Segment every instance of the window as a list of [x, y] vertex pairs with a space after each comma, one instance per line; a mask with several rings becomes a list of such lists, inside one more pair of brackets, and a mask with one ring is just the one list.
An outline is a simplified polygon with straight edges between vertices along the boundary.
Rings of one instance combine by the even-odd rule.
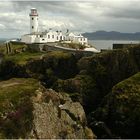
[[43, 42], [45, 39], [42, 39]]
[[54, 35], [52, 35], [52, 38], [54, 38]]
[[82, 37], [81, 40], [82, 42]]
[[48, 35], [48, 39], [50, 39], [50, 35]]
[[43, 36], [44, 35], [40, 35], [41, 39]]
[[35, 26], [32, 26], [32, 30], [34, 27]]
[[59, 39], [57, 35], [57, 40], [59, 40]]
[[31, 19], [34, 20], [34, 18]]

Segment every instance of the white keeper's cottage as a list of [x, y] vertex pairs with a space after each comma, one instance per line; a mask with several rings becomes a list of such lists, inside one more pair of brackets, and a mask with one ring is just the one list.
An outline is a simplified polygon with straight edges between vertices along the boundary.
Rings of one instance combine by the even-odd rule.
[[26, 44], [37, 43], [41, 43], [54, 42], [58, 42], [60, 41], [69, 43], [73, 42], [74, 43], [78, 43], [84, 45], [88, 45], [88, 41], [87, 38], [86, 38], [80, 34], [81, 35], [76, 35], [68, 30], [65, 33], [61, 31], [54, 31], [51, 29], [47, 30], [43, 32], [40, 32], [39, 30], [39, 26], [38, 22], [39, 18], [37, 17], [39, 17], [37, 11], [37, 9], [33, 8], [31, 9], [31, 13], [29, 14], [30, 18], [30, 34], [23, 35], [21, 38], [21, 42], [28, 43]]

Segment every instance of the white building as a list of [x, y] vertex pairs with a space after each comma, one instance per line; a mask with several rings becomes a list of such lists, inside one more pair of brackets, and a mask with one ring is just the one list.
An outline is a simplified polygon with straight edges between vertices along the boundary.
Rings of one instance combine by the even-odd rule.
[[70, 43], [70, 42], [77, 43], [84, 45], [88, 45], [88, 41], [87, 38], [86, 38], [81, 35], [76, 35], [73, 33], [69, 33], [68, 29], [67, 32], [63, 33], [62, 31], [54, 31], [51, 29], [47, 30], [49, 31], [39, 32], [38, 20], [38, 16], [37, 9], [33, 8], [31, 10], [31, 13], [29, 14], [30, 18], [30, 34], [23, 35], [21, 38], [21, 42], [27, 43], [31, 44], [29, 43], [41, 43], [54, 42], [58, 42], [60, 41]]

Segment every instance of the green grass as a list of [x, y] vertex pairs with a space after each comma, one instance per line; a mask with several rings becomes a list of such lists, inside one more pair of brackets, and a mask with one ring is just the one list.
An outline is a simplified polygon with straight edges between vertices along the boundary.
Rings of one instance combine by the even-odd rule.
[[59, 43], [61, 46], [69, 48], [78, 49], [82, 49], [86, 48], [86, 46], [81, 44], [75, 43]]
[[113, 92], [115, 92], [118, 98], [125, 94], [125, 96], [131, 96], [129, 95], [134, 94], [135, 96], [136, 92], [139, 96], [140, 98], [140, 72], [131, 77], [119, 83], [113, 88]]
[[[20, 50], [24, 48], [27, 48], [27, 45], [23, 44], [14, 44], [10, 43], [10, 46], [13, 52], [17, 50]], [[4, 44], [0, 44], [0, 52], [5, 54], [6, 52], [6, 44], [2, 43]]]
[[19, 64], [23, 65], [27, 63], [29, 60], [34, 59], [39, 59], [41, 56], [47, 54], [45, 53], [40, 52], [36, 53], [24, 52], [22, 53], [13, 54], [9, 55], [11, 54], [5, 56], [5, 60], [11, 60], [16, 63]]
[[39, 82], [33, 79], [24, 79], [26, 78], [18, 79], [14, 78], [7, 81], [0, 82], [0, 138], [9, 138], [7, 139], [16, 138], [26, 138], [32, 127], [32, 123], [33, 117], [32, 112], [33, 108], [32, 101], [31, 97], [36, 96], [36, 92], [35, 92], [39, 87]]
[[14, 51], [15, 50], [25, 48], [27, 47], [27, 45], [21, 44], [14, 44], [10, 43], [10, 45]]
[[121, 82], [114, 86], [112, 90], [112, 94], [115, 96], [116, 104], [117, 109], [119, 113], [125, 114], [125, 116], [129, 116], [130, 118], [133, 117], [132, 114], [140, 116], [140, 107], [139, 109], [140, 105], [140, 72], [127, 79]]
[[65, 53], [61, 51], [54, 51], [52, 52], [47, 53], [45, 52], [33, 52], [35, 53], [31, 52], [25, 52], [14, 54], [5, 55], [5, 60], [9, 60], [7, 61], [11, 60], [17, 64], [23, 65], [27, 63], [29, 61], [33, 59], [39, 59], [43, 56], [46, 56], [46, 59], [48, 55], [49, 58], [55, 57], [53, 58], [59, 58], [57, 59], [61, 58], [65, 58], [65, 59], [70, 57], [71, 55], [67, 53]]
[[35, 90], [39, 87], [37, 81], [33, 79], [26, 79], [22, 78], [24, 79], [11, 79], [7, 81], [1, 82], [0, 83], [0, 111], [6, 111], [2, 109], [5, 108], [7, 108], [7, 106], [3, 106], [3, 105], [8, 102], [7, 101], [11, 102], [15, 104], [18, 104], [20, 102], [20, 98], [23, 98], [27, 96], [28, 97], [32, 95], [34, 95]]
[[52, 51], [54, 52], [50, 52], [46, 55], [46, 59], [48, 55], [49, 58], [55, 57], [53, 58], [60, 59], [58, 58], [65, 59], [70, 58], [71, 54], [63, 52], [64, 51]]

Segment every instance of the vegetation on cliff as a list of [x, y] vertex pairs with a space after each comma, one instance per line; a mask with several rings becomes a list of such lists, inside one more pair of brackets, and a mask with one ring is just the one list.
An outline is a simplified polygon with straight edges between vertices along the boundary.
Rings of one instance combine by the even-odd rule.
[[37, 139], [58, 138], [62, 139], [63, 138], [95, 138], [95, 136], [89, 128], [87, 127], [85, 113], [81, 105], [77, 102], [73, 103], [66, 93], [61, 94], [54, 91], [50, 89], [46, 89], [41, 85], [39, 81], [29, 78], [15, 78], [6, 81], [0, 82], [0, 138], [9, 138], [7, 139], [14, 138], [32, 138]]
[[42, 52], [36, 52], [32, 53], [28, 52], [19, 53], [12, 55], [14, 54], [5, 55], [2, 60], [0, 67], [0, 80], [7, 79], [14, 77], [33, 77], [42, 81], [47, 82], [48, 86], [51, 84], [52, 85], [57, 78], [60, 78], [64, 79], [72, 77], [78, 73], [77, 60], [81, 57], [80, 55], [76, 56], [70, 53], [67, 53], [59, 51], [53, 51], [55, 52], [50, 52], [46, 53]]
[[[97, 116], [98, 120], [97, 122], [96, 120], [92, 114], [92, 112], [96, 111], [101, 105], [101, 104], [106, 97], [111, 91], [113, 86], [125, 79], [140, 71], [140, 46], [135, 46], [130, 48], [115, 50], [104, 52], [99, 54], [91, 57], [84, 57], [79, 60], [78, 64], [79, 70], [79, 74], [75, 77], [70, 79], [62, 80], [58, 80], [56, 85], [54, 88], [59, 91], [63, 91], [67, 92], [71, 95], [74, 100], [81, 102], [86, 112], [88, 119], [89, 124], [94, 124], [94, 125], [98, 124], [98, 121], [103, 121], [99, 118], [101, 117], [99, 114], [98, 118]], [[92, 127], [94, 132], [96, 133], [99, 138], [106, 138], [123, 137], [128, 138], [130, 137], [132, 132], [130, 132], [130, 136], [128, 133], [124, 135], [124, 131], [120, 128], [120, 134], [119, 132], [117, 133], [118, 129], [117, 128], [116, 130], [117, 126], [113, 126], [115, 127], [113, 131], [114, 135], [109, 131], [113, 129], [113, 127], [110, 127], [103, 122], [104, 123], [97, 126], [100, 128], [94, 127]], [[135, 127], [134, 125], [135, 131], [138, 130], [137, 126]], [[109, 120], [108, 121], [110, 120], [110, 116], [105, 117]], [[129, 105], [137, 103], [135, 101], [132, 104], [132, 101]], [[113, 121], [117, 120], [117, 116]], [[136, 80], [136, 82], [139, 87], [139, 84]], [[139, 94], [139, 91], [136, 87], [136, 89]], [[90, 118], [92, 115], [92, 119]], [[135, 115], [130, 114], [133, 116]], [[111, 106], [114, 104], [110, 105]]]
[[[57, 92], [68, 93], [71, 98], [74, 102], [80, 102], [83, 106], [86, 113], [88, 123], [92, 128], [98, 138], [134, 138], [133, 136], [134, 134], [136, 138], [140, 137], [136, 130], [139, 130], [139, 125], [140, 123], [138, 118], [140, 112], [138, 108], [139, 104], [139, 81], [140, 61], [140, 45], [123, 49], [113, 50], [94, 55], [90, 57], [83, 57], [76, 54], [61, 52], [53, 51], [55, 52], [49, 52], [44, 54], [24, 52], [20, 55], [20, 53], [18, 54], [6, 56], [4, 60], [0, 63], [0, 80], [9, 79], [13, 77], [31, 77], [39, 80], [45, 87], [54, 88]], [[132, 78], [131, 76], [137, 74], [135, 73], [139, 73]], [[130, 77], [131, 77], [129, 80], [124, 80]]]
[[112, 88], [111, 93], [110, 93], [105, 97], [103, 102], [101, 106], [94, 112], [93, 111], [92, 117], [97, 118], [95, 119], [103, 122], [107, 125], [114, 135], [115, 136], [123, 138], [139, 138], [139, 131], [137, 130], [140, 130], [140, 72], [133, 76], [117, 84]]
[[61, 79], [65, 79], [73, 77], [79, 72], [78, 69], [77, 64], [78, 58], [72, 54], [68, 53], [61, 52], [55, 51], [57, 52], [53, 51], [55, 52], [51, 52], [44, 56], [42, 59], [35, 61], [34, 60], [27, 63], [26, 68], [28, 72], [28, 74], [32, 77], [37, 78], [47, 84], [47, 87], [51, 87], [56, 81], [56, 80], [60, 78]]
[[[61, 89], [67, 92], [79, 93], [84, 97], [83, 100], [85, 100], [86, 97], [90, 99], [86, 103], [84, 102], [85, 110], [88, 111], [87, 113], [97, 108], [100, 104], [104, 96], [108, 94], [113, 86], [124, 79], [125, 79], [138, 72], [139, 71], [139, 67], [140, 59], [139, 60], [140, 52], [140, 48], [139, 46], [135, 46], [135, 47], [117, 50], [107, 51], [109, 52], [104, 52], [94, 56], [81, 58], [78, 62], [79, 73], [75, 78], [71, 79], [67, 79], [64, 81], [58, 81], [58, 89], [56, 86], [55, 89], [57, 90]], [[77, 80], [79, 84], [77, 87]], [[78, 90], [78, 88], [80, 84], [80, 88]], [[74, 89], [71, 92], [70, 89]], [[81, 90], [81, 89], [85, 89], [86, 90]], [[88, 79], [87, 81], [84, 79]]]
[[31, 60], [40, 59], [41, 57], [42, 56], [46, 54], [44, 53], [38, 52], [36, 53], [25, 52], [21, 53], [13, 54], [5, 55], [4, 59], [6, 60], [4, 61], [11, 61], [15, 63], [15, 64], [24, 65]]
[[32, 127], [32, 121], [33, 117], [32, 112], [33, 108], [31, 100], [31, 96], [35, 96], [35, 89], [36, 91], [39, 87], [39, 82], [33, 79], [11, 79], [7, 81], [0, 82], [0, 138], [21, 138], [19, 137], [25, 138], [28, 134], [29, 133]]
[[81, 44], [75, 43], [58, 43], [58, 45], [68, 48], [77, 49], [82, 49], [86, 48], [86, 46]]

